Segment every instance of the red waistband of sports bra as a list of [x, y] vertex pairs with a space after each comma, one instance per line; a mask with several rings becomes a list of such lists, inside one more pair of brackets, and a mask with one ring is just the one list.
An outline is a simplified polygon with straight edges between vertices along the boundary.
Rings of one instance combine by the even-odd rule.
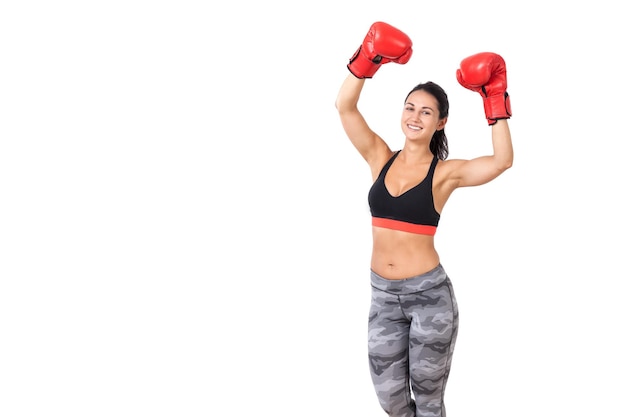
[[414, 224], [402, 221], [384, 218], [376, 217], [372, 217], [372, 226], [380, 227], [412, 233], [419, 234], [434, 236], [437, 229], [437, 226]]

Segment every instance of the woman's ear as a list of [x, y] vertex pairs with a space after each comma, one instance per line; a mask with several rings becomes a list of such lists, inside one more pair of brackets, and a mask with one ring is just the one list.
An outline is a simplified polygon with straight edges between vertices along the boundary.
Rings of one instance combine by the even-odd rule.
[[442, 130], [445, 126], [447, 122], [447, 117], [441, 119], [438, 124], [437, 127], [437, 131], [438, 131]]

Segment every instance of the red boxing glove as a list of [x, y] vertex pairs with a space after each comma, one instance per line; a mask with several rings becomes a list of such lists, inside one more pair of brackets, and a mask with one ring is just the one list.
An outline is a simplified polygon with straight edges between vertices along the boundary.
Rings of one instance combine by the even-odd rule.
[[509, 119], [512, 115], [509, 95], [507, 92], [506, 63], [500, 55], [489, 52], [483, 52], [468, 57], [461, 61], [460, 67], [456, 73], [458, 82], [464, 87], [473, 91], [479, 92], [483, 98], [485, 114], [489, 125], [494, 125], [498, 119]]
[[357, 50], [351, 58], [347, 66], [351, 73], [358, 78], [372, 78], [381, 65], [391, 62], [400, 64], [404, 64], [408, 62], [412, 54], [412, 41], [406, 34], [394, 27], [384, 22], [375, 22], [370, 28], [362, 44]]

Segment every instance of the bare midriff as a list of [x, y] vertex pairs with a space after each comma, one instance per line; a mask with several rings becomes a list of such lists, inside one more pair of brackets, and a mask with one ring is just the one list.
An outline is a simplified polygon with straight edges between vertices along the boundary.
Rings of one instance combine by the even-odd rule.
[[388, 279], [404, 279], [416, 276], [430, 271], [439, 265], [440, 259], [434, 245], [434, 236], [407, 232], [373, 226], [372, 230], [373, 236], [373, 244], [371, 260], [371, 269], [377, 274]]

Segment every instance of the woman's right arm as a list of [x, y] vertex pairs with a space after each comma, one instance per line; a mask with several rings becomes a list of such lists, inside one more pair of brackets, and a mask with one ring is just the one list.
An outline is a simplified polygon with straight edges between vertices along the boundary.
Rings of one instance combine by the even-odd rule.
[[381, 161], [386, 161], [392, 153], [387, 144], [371, 129], [358, 109], [358, 102], [364, 85], [365, 79], [360, 79], [349, 73], [340, 88], [335, 104], [339, 114], [342, 125], [346, 134], [357, 150], [370, 166], [374, 174]]

